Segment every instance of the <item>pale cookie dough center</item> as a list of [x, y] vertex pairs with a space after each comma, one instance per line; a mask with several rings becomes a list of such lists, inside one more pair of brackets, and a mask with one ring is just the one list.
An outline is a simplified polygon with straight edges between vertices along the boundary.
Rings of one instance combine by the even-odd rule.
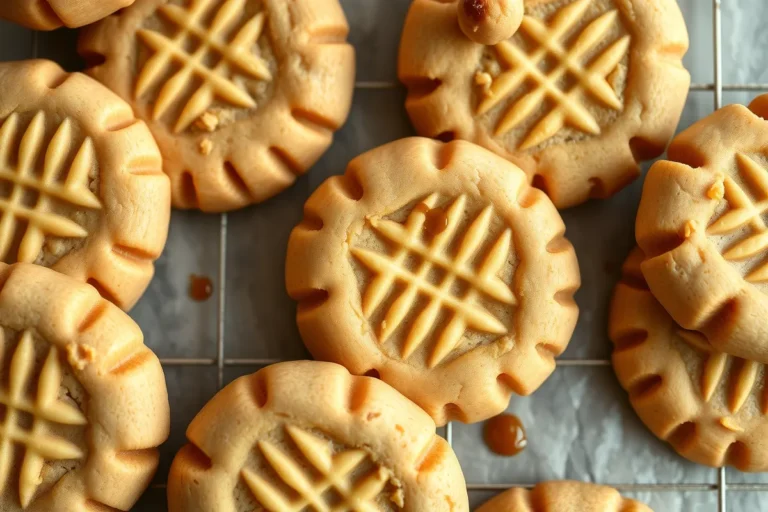
[[622, 16], [613, 0], [561, 0], [541, 4], [528, 8], [520, 29], [511, 39], [485, 48], [473, 81], [475, 93], [472, 99], [475, 111], [485, 129], [511, 151], [521, 151], [585, 139], [599, 134], [616, 121], [624, 106], [629, 60], [630, 36], [623, 24]]
[[95, 230], [99, 220], [100, 201], [98, 197], [99, 183], [99, 167], [93, 141], [83, 133], [75, 120], [56, 114], [38, 111], [13, 113], [2, 121], [0, 128], [0, 213], [0, 259], [6, 263], [25, 262], [51, 266], [68, 253], [81, 247], [90, 233]]
[[268, 103], [274, 91], [278, 65], [269, 34], [269, 15], [260, 0], [247, 0], [244, 10], [237, 0], [171, 0], [156, 11], [137, 32], [137, 79], [134, 93], [137, 99], [150, 105], [153, 121], [161, 120], [176, 134], [188, 130], [210, 132], [252, 115], [255, 110]]
[[363, 229], [351, 242], [350, 256], [354, 266], [362, 299], [363, 316], [378, 340], [380, 348], [392, 359], [409, 361], [413, 365], [431, 368], [450, 361], [475, 348], [513, 335], [513, 317], [518, 301], [511, 288], [517, 263], [512, 240], [512, 231], [491, 206], [465, 196], [447, 197], [433, 194], [388, 216], [369, 216]]

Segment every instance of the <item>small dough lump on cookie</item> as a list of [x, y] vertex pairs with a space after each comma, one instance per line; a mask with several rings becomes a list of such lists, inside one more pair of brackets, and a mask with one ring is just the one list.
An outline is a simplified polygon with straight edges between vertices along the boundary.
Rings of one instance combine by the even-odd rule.
[[461, 28], [465, 35], [471, 40], [484, 45], [494, 45], [513, 36], [520, 26], [522, 21], [524, 9], [522, 0], [459, 0], [458, 5], [458, 17]]

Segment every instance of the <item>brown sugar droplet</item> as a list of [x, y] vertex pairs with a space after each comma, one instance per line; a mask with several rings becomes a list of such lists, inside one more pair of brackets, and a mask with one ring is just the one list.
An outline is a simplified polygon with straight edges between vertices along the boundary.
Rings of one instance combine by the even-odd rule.
[[505, 456], [513, 456], [518, 454], [526, 448], [527, 444], [527, 438], [524, 426], [519, 418], [510, 414], [503, 414], [490, 419], [485, 423], [484, 432], [484, 438], [486, 443], [490, 450], [497, 454]]
[[194, 275], [190, 275], [189, 297], [196, 301], [202, 302], [210, 298], [213, 293], [213, 283], [209, 277]]
[[432, 208], [426, 215], [426, 219], [424, 229], [430, 237], [434, 237], [447, 229], [448, 225], [448, 217], [446, 212], [440, 208]]
[[424, 203], [418, 203], [414, 209], [414, 211], [422, 213], [425, 215], [424, 230], [428, 237], [433, 238], [447, 229], [448, 225], [448, 217], [446, 212], [441, 208], [437, 207], [431, 208]]

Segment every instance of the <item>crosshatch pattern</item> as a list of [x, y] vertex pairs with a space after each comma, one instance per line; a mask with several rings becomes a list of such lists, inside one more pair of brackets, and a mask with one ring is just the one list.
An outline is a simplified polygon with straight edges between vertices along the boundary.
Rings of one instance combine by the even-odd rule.
[[[72, 122], [67, 118], [59, 125], [49, 142], [45, 141], [46, 115], [41, 111], [36, 113], [27, 126], [23, 126], [17, 113], [10, 114], [0, 127], [0, 184], [12, 186], [6, 199], [0, 199], [0, 209], [3, 213], [0, 223], [0, 258], [6, 261], [34, 262], [43, 247], [45, 236], [80, 238], [88, 236], [87, 231], [76, 222], [54, 211], [56, 201], [92, 209], [101, 209], [101, 203], [89, 187], [89, 175], [96, 164], [96, 156], [91, 139], [86, 137], [78, 149], [71, 149], [73, 138]], [[9, 255], [16, 233], [20, 229], [24, 229], [17, 255]], [[63, 183], [59, 176], [70, 153], [75, 153], [71, 165], [64, 175]], [[24, 199], [29, 192], [34, 192], [37, 196], [31, 204]], [[44, 153], [42, 166], [37, 162]], [[17, 149], [17, 155], [12, 154]]]
[[[509, 257], [512, 237], [511, 229], [506, 228], [487, 251], [477, 268], [470, 267], [471, 260], [480, 252], [494, 216], [493, 206], [487, 205], [463, 231], [460, 224], [465, 214], [467, 198], [463, 195], [452, 201], [445, 211], [444, 230], [434, 235], [424, 235], [427, 215], [420, 206], [425, 206], [428, 211], [437, 207], [439, 195], [434, 193], [414, 207], [403, 225], [391, 220], [373, 217], [368, 220], [373, 230], [396, 247], [392, 254], [385, 254], [359, 247], [351, 247], [351, 254], [376, 275], [363, 292], [362, 309], [369, 320], [396, 283], [401, 282], [406, 286], [385, 312], [378, 334], [380, 343], [385, 343], [404, 321], [420, 296], [427, 298], [427, 305], [417, 313], [401, 349], [401, 358], [408, 359], [422, 344], [430, 342], [429, 335], [443, 310], [449, 311], [449, 321], [439, 330], [426, 362], [429, 368], [433, 368], [445, 360], [457, 347], [468, 330], [497, 335], [507, 334], [508, 328], [479, 302], [482, 295], [500, 303], [513, 306], [517, 302], [509, 285], [496, 275]], [[423, 261], [412, 271], [403, 264], [411, 253]], [[458, 295], [450, 291], [456, 282], [466, 282], [469, 289]], [[428, 277], [432, 269], [438, 269], [445, 274], [435, 282]], [[456, 240], [460, 240], [456, 254], [453, 258], [447, 248]]]
[[[147, 342], [162, 358], [174, 406], [171, 440], [162, 450], [161, 466], [151, 488], [134, 510], [165, 512], [165, 480], [172, 456], [183, 443], [184, 431], [192, 417], [217, 390], [233, 378], [278, 361], [279, 354], [272, 349], [250, 350], [248, 344], [273, 342], [271, 347], [280, 346], [282, 356], [307, 357], [300, 347], [292, 310], [289, 315], [275, 314], [293, 306], [280, 292], [284, 292], [280, 267], [258, 272], [251, 263], [267, 259], [266, 254], [284, 249], [289, 229], [301, 219], [301, 204], [327, 174], [341, 174], [351, 154], [336, 157], [333, 150], [292, 189], [258, 208], [219, 217], [175, 211], [169, 245], [149, 292], [132, 313], [144, 329]], [[378, 95], [402, 90], [394, 75], [397, 39], [409, 0], [341, 0], [352, 26], [352, 41], [358, 45], [358, 65], [368, 71], [357, 84], [355, 104], [368, 104], [368, 115], [392, 116], [390, 103], [377, 101]], [[650, 496], [672, 496], [685, 506], [656, 510], [693, 512], [758, 511], [768, 496], [768, 480], [689, 465], [679, 465], [692, 475], [681, 479], [674, 470], [658, 472], [662, 481], [649, 483], [641, 477], [607, 481], [625, 494], [641, 500]], [[768, 92], [768, 83], [745, 83], [743, 73], [739, 83], [722, 83], [721, 44], [725, 42], [727, 54], [743, 56], [745, 35], [729, 33], [725, 41], [721, 29], [721, 4], [733, 14], [732, 0], [680, 0], [688, 9], [687, 21], [692, 45], [688, 56], [702, 62], [714, 58], [714, 65], [694, 67], [687, 124], [709, 113], [710, 93], [719, 108], [724, 91], [745, 102], [758, 93]], [[6, 23], [0, 27], [0, 55], [6, 60], [43, 56], [75, 66], [73, 34], [64, 35], [67, 45], [58, 45], [61, 30], [53, 35], [29, 32]], [[567, 375], [583, 370], [603, 384], [616, 388], [612, 395], [626, 401], [612, 375], [606, 352], [580, 351], [575, 345], [591, 343], [583, 336], [593, 334], [609, 346], [603, 317], [594, 319], [600, 323], [594, 330], [580, 327], [551, 380], [556, 388]], [[499, 474], [486, 481], [473, 479], [471, 462], [466, 454], [484, 448], [464, 443], [463, 426], [448, 425], [443, 431], [466, 466], [471, 502], [476, 504], [513, 485], [530, 485], [542, 476], [528, 471], [522, 479]], [[272, 294], [269, 303], [254, 315], [253, 302], [225, 301], [233, 286], [256, 272], [258, 289], [265, 285]], [[210, 302], [183, 308], [177, 302], [190, 300], [184, 296], [190, 273], [203, 271], [215, 279], [216, 295]], [[624, 446], [663, 451], [665, 445], [656, 442], [625, 403], [618, 421], [628, 436], [640, 438]], [[355, 107], [349, 124], [338, 135], [337, 144], [349, 143], [364, 150], [374, 147], [364, 135], [357, 135], [364, 118], [355, 117]], [[389, 126], [383, 125], [377, 144], [414, 133], [402, 113]], [[578, 215], [565, 211], [566, 224], [575, 216], [616, 228], [617, 220], [604, 218], [606, 211], [586, 205]], [[584, 227], [568, 224], [570, 237], [580, 254], [599, 238], [577, 231]], [[244, 246], [240, 235], [254, 236], [254, 221], [259, 229], [280, 228], [273, 236]], [[631, 245], [628, 241], [624, 252], [603, 248], [611, 257], [610, 264], [619, 268]], [[572, 418], [580, 413], [571, 402], [560, 413]], [[583, 471], [583, 479], [598, 480], [592, 465]], [[174, 260], [180, 252], [195, 255], [182, 264]], [[579, 300], [593, 300], [590, 290], [583, 288]], [[640, 195], [638, 186], [622, 193], [622, 201], [630, 194]], [[593, 269], [582, 261], [582, 271], [587, 278]], [[239, 265], [233, 258], [247, 257], [248, 265]], [[373, 34], [355, 35], [360, 25]], [[252, 288], [238, 291], [241, 297], [257, 291]], [[744, 17], [754, 16], [748, 7], [743, 7]], [[533, 453], [537, 445], [534, 438], [527, 452]], [[177, 296], [168, 291], [170, 284], [178, 288]], [[242, 328], [233, 329], [233, 315]], [[669, 453], [670, 460], [680, 462], [680, 457]], [[598, 262], [600, 274], [608, 263]], [[746, 503], [748, 508], [737, 508], [734, 503]], [[168, 328], [169, 320], [180, 326]], [[171, 318], [160, 323], [159, 315]], [[262, 215], [248, 213], [264, 209]], [[536, 403], [536, 394], [527, 403]], [[591, 322], [583, 316], [579, 323]], [[20, 48], [29, 43], [30, 51]], [[263, 332], [253, 333], [257, 325]], [[632, 461], [618, 461], [623, 466]]]
[[[562, 8], [553, 15], [549, 27], [533, 16], [524, 16], [520, 30], [539, 45], [529, 54], [510, 42], [502, 41], [494, 47], [504, 69], [490, 86], [489, 94], [479, 105], [478, 114], [484, 114], [515, 92], [527, 81], [536, 82], [536, 88], [510, 105], [495, 129], [496, 135], [504, 135], [533, 114], [544, 98], [550, 99], [556, 105], [539, 120], [519, 146], [521, 150], [530, 149], [554, 136], [567, 124], [589, 134], [599, 134], [601, 129], [597, 121], [584, 105], [585, 97], [590, 97], [615, 110], [621, 110], [623, 105], [607, 78], [629, 51], [630, 37], [626, 35], [614, 41], [586, 66], [581, 62], [587, 54], [601, 43], [610, 27], [616, 24], [619, 15], [617, 10], [610, 10], [584, 27], [570, 46], [562, 40], [582, 19], [593, 0], [576, 0]], [[552, 55], [558, 63], [550, 72], [543, 73], [539, 65]], [[568, 75], [576, 78], [576, 85], [567, 90], [562, 90], [558, 82]]]
[[[197, 89], [186, 101], [174, 127], [175, 132], [182, 132], [197, 119], [218, 99], [240, 108], [252, 108], [256, 106], [254, 99], [233, 81], [233, 76], [241, 73], [262, 80], [271, 80], [272, 76], [265, 62], [251, 51], [264, 30], [267, 15], [262, 11], [251, 18], [228, 41], [224, 37], [239, 20], [245, 7], [245, 0], [227, 0], [220, 5], [216, 0], [193, 0], [188, 10], [172, 3], [162, 6], [158, 9], [160, 15], [172, 21], [178, 32], [172, 39], [157, 31], [143, 29], [138, 32], [139, 38], [156, 53], [146, 61], [138, 77], [136, 87], [136, 97], [141, 97], [162, 77], [172, 61], [180, 65], [180, 69], [162, 85], [156, 97], [153, 114], [155, 119], [161, 118], [173, 105], [182, 101], [189, 84], [197, 78], [202, 82]], [[207, 67], [204, 61], [210, 54], [216, 54], [219, 62], [213, 67]], [[184, 46], [190, 40], [197, 41], [200, 46], [190, 54]], [[205, 26], [201, 20], [212, 10], [216, 11], [210, 26]]]

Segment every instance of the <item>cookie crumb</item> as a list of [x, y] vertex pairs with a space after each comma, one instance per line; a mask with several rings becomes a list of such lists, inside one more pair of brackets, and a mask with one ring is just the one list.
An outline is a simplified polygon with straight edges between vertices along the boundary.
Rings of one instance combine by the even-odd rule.
[[479, 71], [475, 75], [474, 80], [475, 84], [480, 87], [483, 93], [488, 96], [492, 96], [491, 86], [493, 79], [489, 72]]
[[724, 196], [724, 187], [723, 178], [719, 177], [717, 181], [711, 186], [707, 192], [707, 197], [714, 200], [722, 200]]
[[87, 365], [95, 360], [95, 349], [89, 345], [83, 344], [70, 343], [66, 346], [67, 358], [70, 365], [77, 370], [83, 370]]
[[195, 126], [202, 130], [206, 131], [211, 132], [215, 131], [219, 124], [219, 117], [213, 112], [209, 110], [203, 113], [195, 122]]
[[719, 421], [720, 425], [726, 429], [735, 432], [742, 432], [745, 430], [737, 424], [733, 418], [727, 417], [722, 417]]
[[405, 505], [404, 492], [401, 486], [391, 493], [390, 499], [396, 506], [403, 509]]
[[211, 140], [207, 138], [203, 138], [199, 143], [198, 149], [202, 155], [208, 155], [212, 152], [213, 146], [213, 144]]
[[689, 220], [685, 223], [684, 230], [684, 234], [685, 238], [689, 238], [697, 231], [698, 227], [698, 223], [694, 220]]

